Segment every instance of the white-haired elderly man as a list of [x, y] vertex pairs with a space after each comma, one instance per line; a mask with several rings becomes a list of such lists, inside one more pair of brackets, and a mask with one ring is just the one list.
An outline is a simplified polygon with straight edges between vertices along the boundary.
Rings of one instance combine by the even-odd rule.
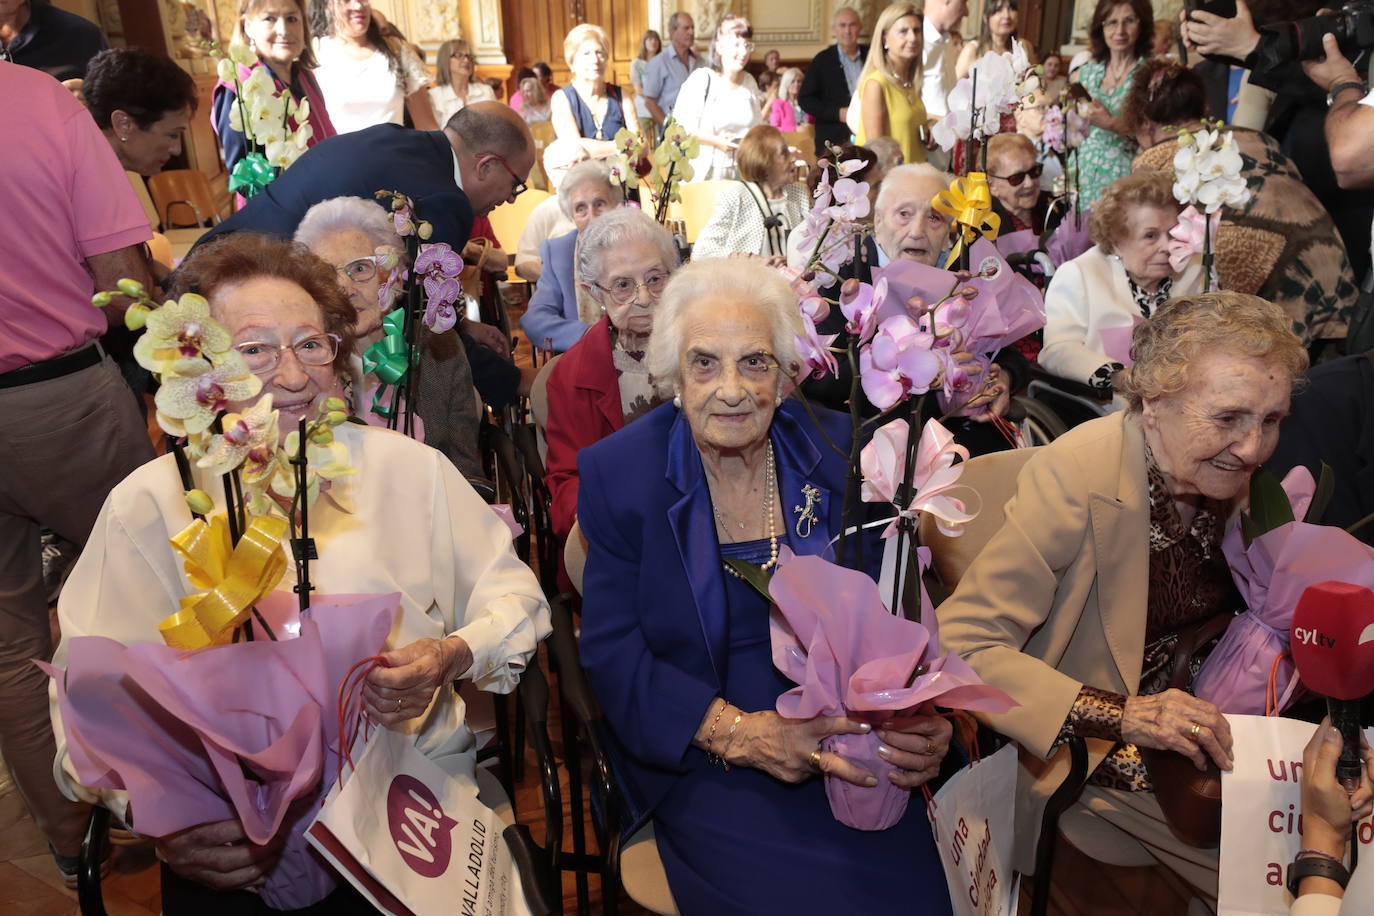
[[[933, 208], [934, 196], [949, 187], [950, 176], [925, 163], [899, 165], [885, 175], [874, 203], [874, 235], [866, 240], [867, 260], [853, 262], [841, 271], [841, 280], [853, 277], [871, 283], [871, 267], [882, 267], [900, 258], [940, 267], [951, 240], [951, 218]], [[1009, 405], [1010, 393], [1027, 384], [1029, 368], [1020, 352], [1007, 347], [994, 361], [996, 396], [989, 410], [974, 418], [950, 417], [945, 424], [973, 455], [1011, 447], [995, 424], [988, 422], [993, 414], [1003, 415]], [[805, 396], [835, 409], [847, 409], [851, 378], [845, 361], [841, 360], [838, 374], [802, 383]], [[823, 334], [840, 334], [836, 346], [845, 346], [844, 316], [836, 308], [817, 330]], [[859, 409], [867, 417], [877, 412], [865, 397]], [[940, 415], [933, 397], [927, 400], [927, 415]], [[832, 299], [838, 296], [838, 285], [826, 293]]]
[[541, 279], [521, 321], [523, 331], [536, 348], [562, 353], [575, 344], [592, 324], [579, 313], [574, 271], [574, 254], [579, 231], [595, 218], [623, 204], [623, 194], [619, 186], [611, 181], [607, 167], [602, 160], [585, 160], [570, 168], [559, 187], [558, 198], [562, 212], [573, 222], [575, 230], [547, 241], [540, 248], [542, 267]]

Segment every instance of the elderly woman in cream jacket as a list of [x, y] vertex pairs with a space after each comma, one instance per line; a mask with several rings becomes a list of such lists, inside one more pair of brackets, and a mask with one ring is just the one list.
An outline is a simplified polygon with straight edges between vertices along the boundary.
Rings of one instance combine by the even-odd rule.
[[1169, 262], [1169, 229], [1177, 223], [1180, 208], [1172, 193], [1171, 176], [1164, 172], [1137, 172], [1113, 182], [1094, 208], [1088, 228], [1095, 247], [1061, 266], [1053, 277], [1045, 294], [1046, 322], [1040, 365], [1050, 373], [1108, 392], [1124, 361], [1124, 348], [1134, 324], [1151, 317], [1167, 299], [1201, 292], [1203, 276], [1199, 257], [1194, 257], [1177, 273]]

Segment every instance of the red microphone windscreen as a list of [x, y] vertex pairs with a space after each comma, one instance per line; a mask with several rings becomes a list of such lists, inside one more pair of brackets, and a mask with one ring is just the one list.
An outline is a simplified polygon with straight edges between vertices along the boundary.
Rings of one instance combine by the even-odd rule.
[[1354, 700], [1374, 692], [1374, 593], [1369, 588], [1341, 582], [1329, 581], [1308, 586], [1294, 610], [1290, 635], [1292, 655], [1300, 678], [1311, 690], [1333, 699]]

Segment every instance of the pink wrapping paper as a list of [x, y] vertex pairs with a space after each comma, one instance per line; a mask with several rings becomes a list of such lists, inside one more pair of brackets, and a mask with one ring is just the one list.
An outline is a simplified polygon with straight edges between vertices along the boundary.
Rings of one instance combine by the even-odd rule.
[[[808, 719], [818, 715], [851, 717], [878, 725], [897, 715], [943, 707], [1000, 713], [1019, 705], [999, 689], [983, 683], [968, 665], [952, 653], [943, 655], [923, 625], [889, 614], [874, 582], [866, 575], [812, 556], [794, 556], [784, 548], [769, 590], [775, 606], [770, 616], [773, 661], [778, 670], [799, 685], [780, 696], [775, 707], [784, 718]], [[876, 774], [879, 783], [870, 789], [825, 776], [826, 791], [835, 819], [857, 830], [883, 830], [901, 820], [910, 791], [891, 784], [886, 774], [894, 768], [877, 754], [878, 738], [870, 734], [832, 736], [824, 746]], [[923, 663], [929, 670], [913, 680], [913, 675]]]
[[[1267, 682], [1274, 659], [1288, 649], [1293, 610], [1307, 586], [1332, 580], [1374, 588], [1374, 550], [1340, 528], [1293, 521], [1259, 537], [1246, 549], [1238, 524], [1227, 535], [1222, 545], [1235, 582], [1248, 609], [1236, 617], [1196, 676], [1192, 689], [1195, 695], [1217, 705], [1224, 713], [1264, 715]], [[1296, 467], [1282, 481], [1297, 519], [1303, 516], [1315, 490], [1312, 476], [1304, 467]], [[1281, 710], [1295, 696], [1296, 674], [1291, 658], [1283, 660], [1276, 675]]]
[[1130, 352], [1135, 328], [1144, 321], [1136, 316], [1129, 326], [1106, 327], [1101, 329], [1099, 333], [1101, 340], [1104, 354], [1110, 359], [1128, 368], [1133, 365], [1133, 359]]
[[258, 605], [279, 637], [186, 652], [150, 642], [126, 646], [98, 635], [71, 639], [66, 671], [39, 663], [56, 682], [70, 758], [80, 783], [94, 789], [126, 789], [137, 831], [158, 838], [198, 825], [237, 817], [251, 841], [261, 844], [284, 832], [289, 837], [281, 860], [261, 893], [274, 908], [295, 909], [319, 901], [335, 886], [335, 880], [304, 843], [303, 833], [338, 774], [338, 688], [349, 668], [383, 648], [397, 611], [399, 595], [318, 597], [302, 622], [292, 593], [274, 592]]

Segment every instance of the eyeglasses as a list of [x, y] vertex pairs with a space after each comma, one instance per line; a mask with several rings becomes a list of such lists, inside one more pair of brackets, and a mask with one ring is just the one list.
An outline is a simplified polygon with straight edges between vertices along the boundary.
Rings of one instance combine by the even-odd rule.
[[316, 367], [330, 364], [335, 358], [341, 338], [335, 334], [317, 334], [302, 339], [291, 344], [281, 345], [269, 342], [246, 342], [234, 345], [233, 349], [243, 357], [250, 371], [257, 376], [274, 371], [280, 363], [282, 351], [291, 350], [301, 365]]
[[1011, 174], [1007, 176], [1001, 176], [989, 174], [989, 178], [996, 178], [1007, 181], [1010, 186], [1015, 187], [1019, 187], [1027, 177], [1038, 181], [1043, 172], [1044, 167], [1042, 163], [1037, 163], [1028, 169]]
[[516, 198], [527, 190], [527, 184], [510, 166], [508, 162], [501, 155], [493, 153], [487, 153], [479, 156], [478, 160], [487, 159], [493, 159], [499, 162], [503, 166], [510, 176], [513, 182], [511, 196]]
[[361, 258], [355, 259], [335, 268], [338, 273], [351, 282], [363, 282], [373, 279], [377, 272], [378, 256], [366, 256]]
[[669, 279], [669, 275], [665, 273], [656, 273], [648, 276], [641, 282], [625, 277], [615, 277], [607, 287], [597, 283], [593, 285], [610, 295], [613, 300], [620, 304], [624, 304], [630, 302], [636, 298], [641, 288], [647, 290], [651, 297], [656, 300], [660, 297]]

